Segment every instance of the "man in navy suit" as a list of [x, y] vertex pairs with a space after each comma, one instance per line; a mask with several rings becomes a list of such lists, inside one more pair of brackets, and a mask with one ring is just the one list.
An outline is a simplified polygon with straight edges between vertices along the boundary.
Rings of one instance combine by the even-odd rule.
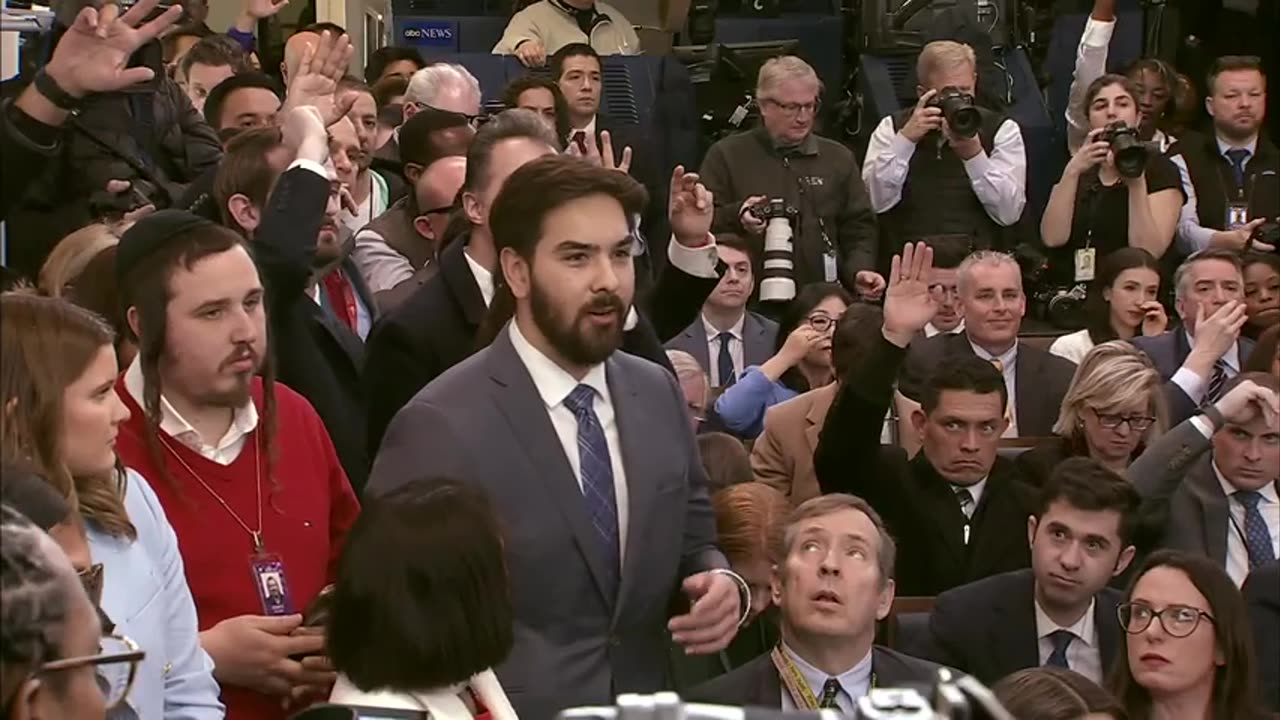
[[746, 308], [754, 290], [753, 260], [747, 243], [737, 235], [723, 233], [716, 236], [717, 253], [727, 269], [716, 288], [707, 298], [698, 319], [667, 343], [667, 349], [682, 350], [692, 355], [707, 373], [713, 387], [725, 387], [734, 383], [747, 366], [760, 366], [774, 354], [778, 328], [777, 323]]
[[[473, 484], [489, 492], [504, 527], [515, 614], [514, 648], [496, 672], [518, 715], [525, 720], [549, 720], [566, 707], [609, 704], [618, 693], [661, 691], [668, 680], [668, 636], [692, 654], [714, 654], [729, 645], [750, 604], [750, 591], [717, 548], [705, 477], [675, 377], [654, 363], [618, 351], [636, 283], [632, 252], [636, 215], [644, 202], [645, 190], [626, 175], [560, 154], [534, 158], [511, 174], [496, 197], [489, 218], [502, 276], [515, 305], [514, 317], [487, 347], [446, 371], [420, 391], [392, 420], [374, 465], [369, 491], [378, 497], [429, 472]], [[709, 230], [714, 201], [702, 185], [682, 182], [671, 203], [679, 232]], [[670, 618], [674, 597], [686, 598], [689, 605]]]
[[1135, 554], [1132, 538], [1141, 502], [1136, 490], [1124, 479], [1089, 458], [1072, 458], [1058, 465], [1043, 489], [1037, 513], [1028, 519], [1028, 537], [1032, 550], [1032, 567], [985, 578], [938, 595], [922, 655], [971, 674], [988, 686], [1019, 669], [1048, 665], [1066, 668], [1102, 683], [1120, 650], [1120, 629], [1116, 609], [1122, 594], [1106, 585], [1126, 569]]
[[1237, 252], [1224, 249], [1211, 249], [1192, 254], [1177, 270], [1174, 277], [1177, 310], [1183, 326], [1153, 337], [1135, 337], [1132, 342], [1149, 356], [1164, 380], [1171, 426], [1191, 418], [1201, 405], [1214, 402], [1220, 398], [1226, 382], [1240, 373], [1254, 347], [1253, 341], [1239, 335], [1246, 320], [1246, 309], [1243, 302], [1244, 284], [1242, 263]]

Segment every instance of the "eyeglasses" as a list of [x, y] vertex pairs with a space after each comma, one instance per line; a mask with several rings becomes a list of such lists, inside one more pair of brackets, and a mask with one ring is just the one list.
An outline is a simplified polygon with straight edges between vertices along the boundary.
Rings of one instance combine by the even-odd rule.
[[488, 121], [491, 118], [486, 114], [474, 114], [464, 113], [438, 108], [422, 102], [412, 101], [410, 102], [420, 110], [429, 110], [452, 115], [465, 119], [466, 123], [473, 129], [478, 129], [478, 127]]
[[930, 284], [928, 288], [931, 294], [940, 299], [948, 297], [958, 297], [958, 287], [954, 285], [945, 285], [940, 283]]
[[1196, 608], [1183, 605], [1170, 605], [1158, 611], [1141, 602], [1129, 602], [1120, 604], [1117, 608], [1117, 613], [1122, 629], [1129, 634], [1135, 635], [1146, 631], [1153, 619], [1158, 618], [1163, 630], [1169, 635], [1176, 638], [1184, 638], [1192, 634], [1198, 626], [1202, 618], [1212, 623], [1216, 622], [1213, 616]]
[[101, 600], [103, 585], [103, 564], [99, 563], [95, 563], [84, 570], [78, 572], [78, 577], [83, 587], [91, 602], [95, 606], [99, 606]]
[[101, 637], [99, 653], [95, 655], [67, 658], [42, 664], [33, 675], [73, 670], [91, 665], [98, 671], [108, 710], [118, 707], [128, 696], [136, 679], [138, 666], [145, 657], [145, 651], [141, 650], [134, 641], [123, 635], [110, 635]]
[[448, 215], [454, 209], [454, 205], [442, 206], [422, 211], [420, 211], [417, 217], [420, 218], [426, 218], [432, 215]]
[[785, 103], [770, 99], [765, 99], [763, 102], [770, 104], [777, 108], [785, 115], [793, 117], [802, 113], [815, 114], [821, 109], [821, 101], [817, 100], [809, 103]]
[[817, 313], [806, 318], [806, 323], [815, 330], [822, 332], [826, 332], [833, 329], [838, 319], [822, 313]]
[[1156, 418], [1150, 416], [1132, 415], [1124, 415], [1113, 413], [1103, 413], [1093, 409], [1094, 414], [1103, 428], [1110, 429], [1116, 429], [1122, 424], [1128, 424], [1129, 428], [1135, 432], [1142, 432], [1148, 429], [1155, 422]]

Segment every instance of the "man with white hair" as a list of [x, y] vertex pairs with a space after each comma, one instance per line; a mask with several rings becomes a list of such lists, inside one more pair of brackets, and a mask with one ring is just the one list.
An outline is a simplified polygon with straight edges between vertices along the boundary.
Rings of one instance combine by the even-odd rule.
[[[887, 269], [887, 260], [909, 242], [924, 240], [931, 243], [940, 236], [948, 236], [971, 249], [1009, 249], [1005, 231], [1020, 219], [1026, 202], [1026, 153], [1020, 129], [1016, 121], [972, 104], [977, 84], [977, 61], [972, 47], [952, 41], [937, 41], [927, 44], [917, 60], [918, 103], [882, 119], [869, 141], [862, 172], [874, 211], [879, 214], [881, 271]], [[944, 112], [946, 104], [968, 102], [977, 112], [968, 121], [953, 125], [961, 117]]]
[[[462, 65], [442, 62], [429, 65], [415, 72], [410, 79], [403, 101], [403, 115], [405, 121], [424, 108], [428, 107], [465, 116], [473, 125], [480, 114], [481, 100], [481, 90], [478, 79]], [[399, 127], [390, 138], [375, 154], [374, 168], [399, 174], [403, 168], [399, 148]]]
[[[774, 198], [799, 211], [799, 224], [794, 229], [794, 278], [797, 288], [813, 282], [840, 282], [868, 299], [880, 296], [886, 284], [876, 272], [876, 220], [852, 152], [842, 144], [816, 135], [813, 130], [821, 104], [822, 85], [812, 67], [794, 55], [767, 60], [759, 72], [756, 95], [762, 122], [758, 128], [723, 139], [710, 148], [700, 170], [702, 180], [716, 198], [715, 232], [735, 232], [760, 244], [767, 223], [748, 211]], [[766, 268], [763, 279], [769, 279], [772, 271]]]

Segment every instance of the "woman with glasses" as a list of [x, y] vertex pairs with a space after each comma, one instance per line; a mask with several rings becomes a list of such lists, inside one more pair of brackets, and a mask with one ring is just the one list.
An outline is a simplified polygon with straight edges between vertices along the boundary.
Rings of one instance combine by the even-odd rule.
[[1090, 285], [1085, 303], [1086, 328], [1057, 338], [1049, 348], [1050, 352], [1078, 364], [1095, 345], [1117, 339], [1129, 340], [1137, 336], [1155, 336], [1165, 332], [1168, 322], [1164, 308], [1157, 299], [1160, 285], [1160, 266], [1154, 256], [1140, 248], [1121, 248], [1102, 258], [1096, 276]]
[[120, 651], [104, 637], [98, 614], [77, 581], [72, 567], [52, 539], [36, 525], [7, 505], [0, 506], [0, 715], [6, 720], [103, 720], [111, 703], [110, 692], [104, 696], [99, 677], [122, 674], [128, 678], [145, 653], [132, 647]]
[[761, 365], [747, 367], [740, 378], [717, 398], [714, 407], [717, 416], [729, 432], [745, 439], [755, 439], [762, 431], [765, 411], [770, 407], [813, 389], [827, 385], [835, 379], [831, 355], [831, 342], [836, 323], [853, 302], [852, 296], [837, 283], [815, 283], [802, 288], [780, 316], [774, 355]]
[[1119, 654], [1110, 686], [1134, 720], [1253, 720], [1265, 717], [1257, 703], [1252, 644], [1245, 604], [1227, 572], [1204, 556], [1166, 550], [1152, 554], [1137, 573], [1125, 602], [1118, 606], [1118, 620], [1123, 630], [1124, 651]]
[[[196, 615], [175, 535], [153, 491], [141, 476], [120, 466], [115, 451], [116, 435], [129, 413], [114, 391], [118, 372], [112, 332], [98, 317], [65, 301], [18, 293], [0, 295], [0, 404], [0, 453], [27, 463], [77, 509], [89, 540], [89, 579], [100, 572], [101, 608], [120, 634], [132, 637], [147, 653], [119, 716], [147, 720], [177, 717], [192, 720], [222, 719], [224, 713], [210, 658], [199, 646]], [[114, 689], [125, 679], [104, 674], [103, 680]]]
[[1167, 422], [1161, 377], [1145, 354], [1124, 341], [1110, 341], [1094, 347], [1081, 360], [1065, 395], [1058, 419], [1054, 426], [1054, 440], [1037, 446], [1019, 455], [1016, 463], [1024, 479], [1037, 487], [1043, 486], [1054, 467], [1064, 459], [1077, 456], [1090, 457], [1111, 470], [1123, 475], [1132, 461], [1143, 448], [1164, 432]]

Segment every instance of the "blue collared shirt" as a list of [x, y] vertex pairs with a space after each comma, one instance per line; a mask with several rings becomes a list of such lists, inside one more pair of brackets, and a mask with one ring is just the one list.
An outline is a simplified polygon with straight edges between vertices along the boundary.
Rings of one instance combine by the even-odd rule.
[[[137, 532], [136, 540], [111, 536], [89, 522], [87, 532], [93, 562], [103, 564], [102, 609], [116, 626], [115, 633], [129, 637], [146, 653], [125, 704], [108, 713], [111, 720], [221, 720], [226, 711], [219, 699], [219, 687], [213, 676], [213, 662], [200, 645], [196, 611], [186, 579], [175, 532], [167, 520], [159, 500], [144, 479], [133, 470], [128, 470], [124, 501], [127, 513]], [[103, 679], [112, 684], [124, 684], [125, 665], [102, 666]]]
[[[850, 717], [855, 714], [857, 701], [869, 692], [871, 681], [873, 652], [869, 650], [865, 657], [851, 668], [834, 677], [842, 686], [842, 691], [836, 695], [836, 703], [841, 714]], [[783, 642], [782, 649], [808, 684], [815, 698], [821, 698], [824, 685], [831, 676], [807, 662]], [[784, 683], [781, 691], [782, 697], [782, 710], [792, 711], [797, 709]]]

